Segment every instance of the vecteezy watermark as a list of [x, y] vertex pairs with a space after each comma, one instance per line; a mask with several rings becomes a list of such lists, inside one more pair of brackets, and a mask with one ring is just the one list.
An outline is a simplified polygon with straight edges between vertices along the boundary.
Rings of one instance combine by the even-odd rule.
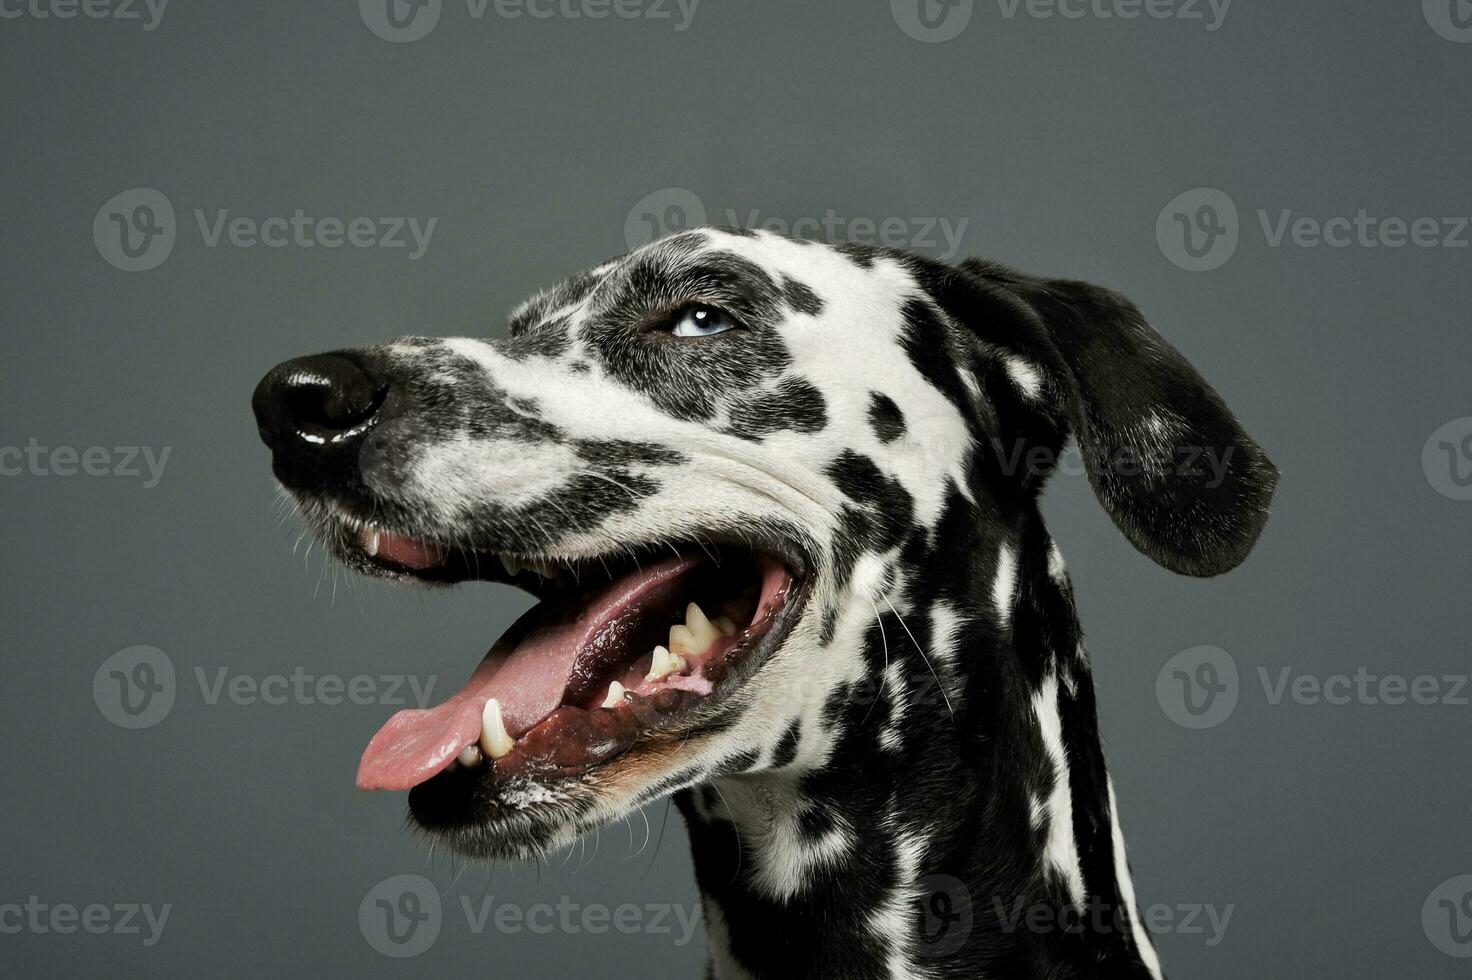
[[1467, 0], [1422, 0], [1423, 13], [1428, 24], [1438, 35], [1447, 40], [1459, 43], [1472, 43], [1472, 3]]
[[[1465, 216], [1383, 216], [1361, 207], [1353, 213], [1327, 216], [1303, 215], [1289, 208], [1257, 209], [1255, 214], [1264, 245], [1270, 249], [1379, 249], [1396, 250], [1405, 248], [1459, 250], [1472, 248], [1472, 218]], [[1243, 233], [1237, 206], [1225, 192], [1215, 188], [1198, 188], [1178, 195], [1161, 210], [1156, 225], [1157, 243], [1167, 259], [1184, 270], [1196, 272], [1214, 271], [1225, 265], [1237, 252]]]
[[1472, 417], [1462, 417], [1448, 422], [1433, 432], [1423, 447], [1422, 456], [1423, 471], [1431, 487], [1447, 498], [1460, 501], [1472, 500]]
[[[524, 19], [543, 21], [558, 19], [574, 21], [601, 21], [609, 18], [671, 23], [675, 32], [683, 32], [689, 29], [701, 0], [465, 0], [466, 14], [471, 21], [483, 21], [488, 14], [508, 22]], [[443, 0], [358, 0], [359, 12], [364, 25], [378, 37], [393, 43], [410, 43], [426, 37], [440, 22], [444, 8]]]
[[0, 476], [7, 477], [65, 478], [77, 476], [141, 479], [143, 488], [152, 489], [159, 485], [173, 447], [126, 446], [104, 447], [44, 446], [33, 436], [24, 446], [0, 446]]
[[385, 879], [370, 888], [361, 901], [359, 909], [359, 925], [361, 934], [374, 950], [388, 957], [405, 958], [417, 956], [428, 950], [438, 938], [442, 923], [442, 904], [438, 889], [424, 876], [416, 874], [402, 874]]
[[1464, 707], [1469, 706], [1468, 686], [1472, 677], [1467, 674], [1420, 674], [1413, 676], [1395, 673], [1378, 674], [1361, 665], [1352, 674], [1340, 673], [1323, 676], [1297, 672], [1290, 665], [1271, 670], [1260, 665], [1256, 671], [1268, 705], [1277, 706], [1287, 701], [1306, 706], [1322, 705], [1335, 706], [1357, 705], [1366, 706], [1441, 706]]
[[[854, 242], [900, 248], [936, 250], [941, 260], [950, 260], [959, 254], [970, 218], [899, 216], [875, 217], [842, 215], [830, 207], [820, 215], [789, 217], [763, 214], [758, 208], [741, 211], [726, 209], [721, 217], [725, 226], [750, 230], [761, 229], [796, 238], [821, 241], [829, 243]], [[625, 220], [624, 235], [627, 248], [634, 249], [662, 237], [708, 223], [708, 212], [700, 198], [688, 189], [671, 187], [648, 194], [631, 208]]]
[[1165, 257], [1182, 269], [1195, 272], [1210, 271], [1224, 266], [1234, 255], [1238, 247], [1240, 235], [1239, 216], [1234, 202], [1225, 192], [1214, 188], [1199, 188], [1181, 194], [1168, 203], [1158, 216], [1156, 230], [1157, 242]]
[[0, 0], [0, 19], [11, 20], [26, 18], [37, 20], [73, 20], [79, 17], [92, 20], [140, 21], [144, 32], [156, 30], [162, 19], [169, 0]]
[[1205, 30], [1213, 33], [1222, 27], [1233, 0], [995, 0], [1004, 19], [1013, 20], [1021, 13], [1032, 20], [1094, 20], [1098, 21], [1119, 20], [1130, 21], [1142, 19], [1204, 22]]
[[[1256, 667], [1255, 673], [1266, 706], [1340, 707], [1353, 705], [1369, 707], [1466, 707], [1472, 704], [1472, 675], [1464, 673], [1421, 674], [1378, 673], [1361, 664], [1352, 671], [1321, 675], [1298, 671], [1293, 666]], [[1230, 717], [1244, 692], [1235, 659], [1226, 651], [1214, 646], [1198, 646], [1178, 653], [1163, 665], [1156, 679], [1157, 701], [1168, 718], [1185, 728], [1198, 729], [1218, 727]]]
[[144, 947], [153, 947], [160, 941], [173, 907], [170, 902], [157, 907], [149, 903], [90, 903], [80, 907], [69, 902], [50, 903], [30, 894], [24, 902], [0, 902], [0, 934], [69, 935], [84, 932], [93, 935], [139, 936]]
[[[1236, 445], [1208, 446], [1193, 443], [1197, 436], [1183, 420], [1157, 413], [1140, 427], [1138, 443], [1087, 447], [1071, 442], [1060, 449], [1039, 445], [1030, 439], [993, 440], [979, 449], [1001, 475], [1026, 481], [1053, 476], [1068, 478], [1094, 473], [1107, 478], [1132, 479], [1162, 479], [1167, 477], [1187, 481], [1203, 490], [1218, 490], [1230, 481], [1238, 454]], [[886, 444], [885, 451], [898, 464], [917, 468], [927, 474], [942, 475], [959, 464], [973, 442], [954, 417], [938, 416], [909, 419], [905, 431]], [[1013, 376], [1032, 391], [1041, 391], [1042, 377], [1034, 367], [1013, 365]]]
[[[1021, 17], [1034, 20], [1101, 21], [1171, 20], [1189, 23], [1203, 22], [1208, 32], [1215, 32], [1222, 27], [1233, 0], [993, 0], [1003, 20], [1013, 21]], [[959, 36], [971, 22], [975, 7], [974, 0], [891, 0], [891, 13], [895, 22], [905, 34], [916, 40], [928, 43], [944, 42]]]
[[[439, 219], [404, 216], [372, 217], [315, 216], [298, 207], [291, 214], [260, 217], [236, 214], [227, 208], [195, 209], [192, 223], [204, 248], [285, 248], [334, 250], [347, 246], [358, 249], [406, 249], [408, 261], [417, 261], [426, 253]], [[93, 221], [93, 238], [99, 254], [114, 267], [131, 273], [157, 269], [173, 252], [179, 232], [174, 207], [165, 195], [153, 188], [139, 187], [120, 192], [102, 205]]]
[[958, 878], [944, 874], [934, 874], [921, 879], [916, 886], [914, 902], [919, 912], [919, 942], [914, 948], [915, 953], [922, 958], [945, 958], [959, 950], [969, 937], [973, 928], [974, 918], [970, 891]]
[[891, 14], [898, 27], [906, 34], [915, 40], [927, 43], [940, 43], [954, 39], [966, 29], [974, 15], [974, 0], [890, 0]]
[[473, 936], [492, 931], [506, 936], [526, 932], [536, 935], [601, 935], [610, 934], [671, 936], [674, 946], [684, 947], [694, 939], [700, 916], [699, 904], [661, 903], [608, 905], [601, 903], [579, 903], [564, 894], [554, 902], [517, 903], [497, 900], [496, 895], [460, 896], [453, 906], [462, 916], [457, 920], [447, 915], [442, 895], [431, 881], [419, 874], [402, 874], [385, 879], [368, 890], [359, 906], [359, 927], [364, 938], [375, 951], [394, 958], [416, 957], [431, 948], [445, 927], [463, 920], [464, 928]]
[[1234, 903], [1222, 906], [1206, 903], [1155, 904], [1140, 909], [1137, 918], [1135, 910], [1108, 902], [1095, 895], [1090, 895], [1083, 902], [1059, 905], [1044, 902], [1008, 901], [999, 896], [992, 896], [994, 918], [1005, 933], [1024, 932], [1041, 935], [1059, 933], [1078, 935], [1131, 934], [1137, 922], [1156, 935], [1205, 936], [1205, 946], [1214, 947], [1222, 942], [1236, 907]]
[[[438, 677], [396, 674], [368, 675], [315, 674], [298, 665], [288, 673], [250, 674], [234, 672], [224, 665], [208, 669], [196, 665], [192, 672], [203, 704], [212, 707], [225, 703], [241, 707], [322, 706], [334, 707], [344, 705], [428, 708]], [[113, 654], [98, 668], [93, 679], [93, 698], [103, 716], [118, 726], [129, 729], [149, 728], [165, 720], [174, 707], [178, 688], [173, 660], [156, 646], [134, 646]]]
[[1422, 922], [1424, 933], [1433, 946], [1447, 956], [1457, 958], [1472, 958], [1472, 874], [1464, 874], [1449, 879], [1431, 891], [1423, 905]]
[[1227, 651], [1218, 647], [1203, 645], [1181, 651], [1166, 662], [1157, 675], [1156, 686], [1157, 700], [1167, 717], [1183, 727], [1191, 729], [1213, 728], [1225, 722], [1235, 710], [1239, 693], [1239, 678], [1236, 662]]
[[146, 729], [163, 721], [172, 710], [176, 696], [176, 676], [172, 661], [161, 649], [141, 644], [121, 650], [108, 657], [95, 672], [93, 680], [93, 699], [105, 718], [122, 729]]

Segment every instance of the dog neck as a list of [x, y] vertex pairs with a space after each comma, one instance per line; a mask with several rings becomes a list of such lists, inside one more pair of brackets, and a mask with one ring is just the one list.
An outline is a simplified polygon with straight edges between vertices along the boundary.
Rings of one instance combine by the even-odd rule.
[[[815, 723], [794, 726], [769, 759], [737, 759], [731, 771], [676, 797], [688, 824], [706, 918], [713, 977], [861, 977], [903, 976], [1158, 977], [1155, 954], [1139, 924], [1098, 735], [1092, 683], [1063, 563], [1036, 519], [1020, 537], [939, 568], [962, 569], [959, 582], [909, 591], [955, 599], [883, 602], [857, 643], [875, 681], [835, 692]], [[955, 548], [984, 547], [962, 539]]]

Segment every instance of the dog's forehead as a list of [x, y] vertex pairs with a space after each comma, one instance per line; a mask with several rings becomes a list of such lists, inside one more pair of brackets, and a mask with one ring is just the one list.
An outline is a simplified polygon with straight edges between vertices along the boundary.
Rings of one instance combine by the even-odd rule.
[[510, 317], [511, 334], [553, 329], [577, 333], [694, 301], [743, 307], [756, 328], [784, 328], [795, 315], [817, 317], [844, 295], [892, 299], [881, 306], [899, 307], [895, 297], [914, 288], [914, 281], [901, 262], [861, 246], [825, 244], [787, 237], [760, 230], [701, 228], [671, 236], [599, 264], [529, 298]]

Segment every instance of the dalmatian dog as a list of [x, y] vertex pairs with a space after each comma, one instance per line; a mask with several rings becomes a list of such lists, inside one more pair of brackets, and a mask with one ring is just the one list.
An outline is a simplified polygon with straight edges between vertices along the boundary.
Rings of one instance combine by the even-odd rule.
[[[492, 646], [463, 689], [435, 708], [399, 712], [369, 742], [356, 777], [364, 790], [406, 791], [414, 825], [467, 856], [533, 858], [671, 795], [688, 823], [714, 978], [1160, 978], [1158, 958], [1138, 916], [1113, 790], [1102, 752], [1090, 671], [1063, 558], [1040, 518], [1039, 494], [1053, 470], [1079, 459], [1099, 500], [1130, 543], [1170, 571], [1213, 576], [1241, 563], [1263, 528], [1277, 472], [1215, 393], [1124, 297], [1088, 284], [1027, 276], [983, 260], [952, 266], [885, 248], [805, 242], [765, 232], [698, 228], [652, 243], [542, 292], [514, 311], [505, 337], [413, 338], [285, 362], [262, 379], [252, 403], [278, 479], [335, 559], [366, 575], [439, 586], [478, 580], [513, 584], [541, 600]], [[1059, 456], [1071, 435], [1079, 455]]]

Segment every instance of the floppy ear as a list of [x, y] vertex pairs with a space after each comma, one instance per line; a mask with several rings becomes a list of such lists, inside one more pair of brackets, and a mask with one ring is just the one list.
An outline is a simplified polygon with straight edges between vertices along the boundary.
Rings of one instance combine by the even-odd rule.
[[[952, 279], [941, 292], [953, 303], [961, 292], [985, 297], [986, 322], [961, 320], [985, 341], [1003, 346], [1033, 364], [1046, 376], [1056, 425], [1074, 432], [1094, 492], [1118, 527], [1138, 549], [1168, 569], [1185, 575], [1210, 576], [1231, 570], [1246, 557], [1262, 531], [1278, 475], [1275, 467], [1199, 373], [1147, 323], [1138, 309], [1120, 294], [1084, 283], [1030, 278], [977, 259], [960, 266], [968, 287]], [[955, 319], [963, 311], [946, 309]]]

